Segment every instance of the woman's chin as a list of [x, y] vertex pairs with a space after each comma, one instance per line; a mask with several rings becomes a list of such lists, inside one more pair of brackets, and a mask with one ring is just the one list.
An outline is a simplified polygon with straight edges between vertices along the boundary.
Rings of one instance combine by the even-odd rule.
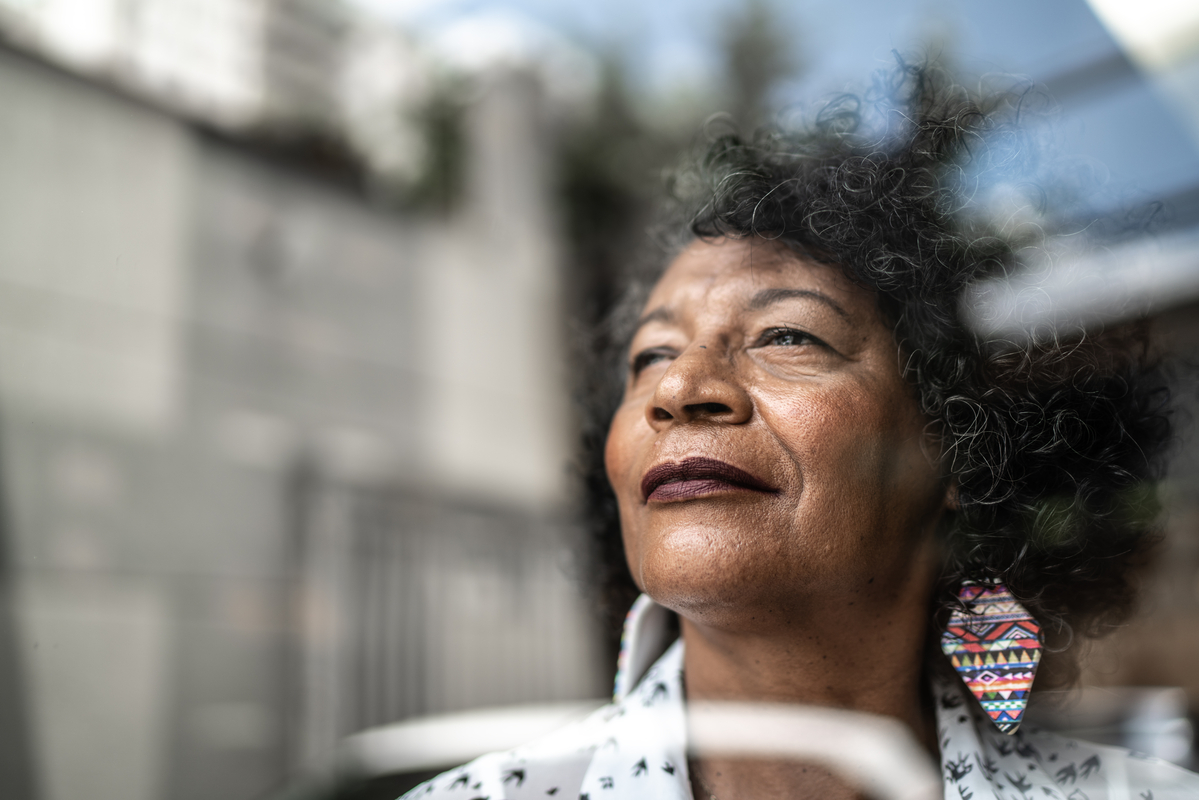
[[782, 611], [781, 605], [785, 600], [784, 593], [779, 592], [777, 583], [760, 580], [764, 572], [762, 559], [746, 558], [745, 552], [737, 553], [738, 558], [721, 558], [709, 551], [684, 557], [655, 558], [653, 552], [642, 562], [639, 573], [641, 589], [657, 602], [694, 622], [720, 627], [743, 626], [762, 620], [774, 610]]

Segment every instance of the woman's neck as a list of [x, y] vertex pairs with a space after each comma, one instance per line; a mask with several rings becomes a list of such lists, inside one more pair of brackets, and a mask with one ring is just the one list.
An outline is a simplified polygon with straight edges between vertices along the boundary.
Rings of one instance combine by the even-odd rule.
[[[922, 683], [927, 606], [909, 608], [900, 602], [882, 607], [867, 603], [859, 610], [847, 607], [787, 613], [771, 609], [771, 624], [709, 625], [682, 618], [682, 634], [686, 645], [684, 671], [687, 700], [787, 703], [833, 707], [891, 717], [902, 722], [931, 753], [936, 754], [935, 718]], [[858, 795], [817, 764], [757, 759], [697, 758], [693, 763], [693, 789], [701, 800], [808, 796], [824, 798], [852, 798]], [[752, 615], [756, 624], [764, 615]]]
[[793, 703], [835, 707], [893, 717], [908, 725], [918, 736], [924, 723], [919, 700], [923, 673], [925, 625], [904, 626], [890, 619], [880, 626], [805, 625], [787, 635], [765, 635], [759, 632], [736, 633], [695, 624], [683, 618], [686, 687], [689, 699]]

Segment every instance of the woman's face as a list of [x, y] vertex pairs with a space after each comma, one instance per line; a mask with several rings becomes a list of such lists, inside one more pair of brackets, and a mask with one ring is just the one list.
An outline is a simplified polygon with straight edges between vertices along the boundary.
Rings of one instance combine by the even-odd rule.
[[693, 618], [727, 619], [729, 613], [808, 611], [828, 602], [893, 601], [916, 590], [926, 596], [934, 570], [932, 531], [948, 497], [924, 440], [925, 423], [909, 386], [901, 378], [898, 348], [870, 292], [850, 283], [838, 270], [806, 261], [780, 246], [760, 240], [696, 241], [673, 262], [653, 290], [632, 343], [624, 399], [612, 423], [606, 451], [607, 472], [618, 497], [626, 554], [635, 580], [652, 598]]

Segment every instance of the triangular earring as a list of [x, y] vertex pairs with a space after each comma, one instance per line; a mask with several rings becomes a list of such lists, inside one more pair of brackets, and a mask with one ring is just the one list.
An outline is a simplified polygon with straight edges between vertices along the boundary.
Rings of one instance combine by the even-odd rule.
[[941, 640], [941, 648], [983, 709], [1001, 732], [1011, 735], [1018, 729], [1025, 711], [1043, 646], [1040, 626], [1002, 584], [990, 588], [965, 582], [958, 593], [968, 611], [954, 610]]

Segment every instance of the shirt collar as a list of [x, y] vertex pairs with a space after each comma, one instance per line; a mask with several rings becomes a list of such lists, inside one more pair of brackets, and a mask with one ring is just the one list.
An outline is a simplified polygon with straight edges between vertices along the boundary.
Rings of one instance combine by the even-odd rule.
[[670, 611], [654, 601], [647, 595], [641, 593], [627, 614], [623, 629], [613, 696], [615, 702], [620, 703], [631, 693], [646, 673], [671, 644], [670, 629]]
[[[1136, 772], [1145, 785], [1160, 785], [1163, 776], [1194, 791], [1194, 775], [1154, 759], [1131, 757], [1125, 751], [1069, 740], [1025, 727], [1010, 736], [996, 730], [958, 680], [930, 669], [930, 681], [935, 703], [941, 766], [947, 798], [1038, 797], [1047, 799], [1132, 797], [1128, 772]], [[685, 756], [681, 744], [685, 736], [683, 720], [682, 642], [672, 643], [669, 611], [644, 594], [639, 597], [626, 617], [613, 699], [623, 709], [638, 709], [621, 722], [632, 731], [651, 722], [640, 718], [643, 709], [658, 706], [659, 717], [650, 727], [661, 725], [664, 718], [674, 731], [664, 739], [673, 743], [668, 752], [656, 754], [670, 769], [670, 792], [657, 785], [660, 797], [689, 798]], [[586, 788], [605, 788], [616, 770], [605, 755], [589, 770]], [[1163, 797], [1195, 796], [1188, 794], [1172, 794], [1168, 788]], [[640, 761], [632, 763], [633, 773], [638, 772]]]

